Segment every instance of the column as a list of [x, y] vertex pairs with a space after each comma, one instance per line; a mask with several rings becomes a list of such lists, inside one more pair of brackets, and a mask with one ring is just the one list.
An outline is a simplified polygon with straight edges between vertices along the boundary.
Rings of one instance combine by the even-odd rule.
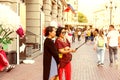
[[[41, 17], [40, 16], [42, 4], [43, 4], [43, 0], [26, 0], [26, 22], [28, 22], [26, 24], [27, 28], [26, 26], [27, 31], [26, 35], [27, 39], [26, 37], [26, 43], [27, 45], [31, 45], [32, 48], [29, 47], [29, 46], [25, 49], [27, 49], [26, 52], [26, 56], [31, 56], [35, 54], [36, 54], [37, 50], [38, 52], [40, 47], [37, 46], [41, 44], [40, 42], [40, 38], [41, 30], [40, 31], [41, 27], [40, 25]], [[28, 52], [27, 51], [27, 50], [31, 52], [30, 53]], [[31, 50], [32, 51], [29, 50], [30, 48]]]
[[63, 20], [62, 12], [62, 8], [60, 8], [62, 7], [58, 8], [58, 21], [62, 26], [62, 18]]
[[51, 0], [44, 0], [43, 3], [43, 10], [45, 14], [45, 26], [49, 26], [50, 25], [51, 17], [50, 12], [51, 14]]
[[58, 17], [57, 12], [57, 4], [56, 3], [52, 5], [52, 20], [58, 21], [57, 20], [57, 15]]

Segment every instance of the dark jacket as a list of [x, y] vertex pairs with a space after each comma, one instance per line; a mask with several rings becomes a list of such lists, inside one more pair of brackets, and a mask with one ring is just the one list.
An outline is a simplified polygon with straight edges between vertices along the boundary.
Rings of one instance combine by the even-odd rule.
[[53, 41], [51, 39], [47, 38], [46, 37], [44, 44], [44, 48], [43, 61], [43, 80], [48, 80], [49, 78], [50, 71], [52, 56], [53, 56], [57, 64], [59, 64], [59, 59], [58, 52]]

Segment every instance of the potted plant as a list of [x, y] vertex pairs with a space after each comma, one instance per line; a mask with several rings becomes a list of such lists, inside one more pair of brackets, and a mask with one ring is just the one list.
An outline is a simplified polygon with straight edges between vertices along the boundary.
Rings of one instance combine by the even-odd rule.
[[0, 25], [0, 43], [4, 44], [3, 45], [3, 49], [6, 50], [9, 43], [10, 44], [12, 43], [10, 42], [14, 39], [10, 37], [10, 33], [11, 35], [14, 31], [12, 29], [12, 32], [9, 28], [5, 29], [1, 26], [3, 25]]

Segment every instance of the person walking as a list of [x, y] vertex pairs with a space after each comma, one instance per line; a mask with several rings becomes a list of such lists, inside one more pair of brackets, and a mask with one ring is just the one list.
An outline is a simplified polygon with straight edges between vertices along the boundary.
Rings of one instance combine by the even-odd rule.
[[88, 40], [87, 31], [87, 28], [84, 32], [85, 42], [89, 41]]
[[80, 41], [81, 34], [82, 34], [80, 29], [78, 29], [78, 41]]
[[72, 56], [71, 52], [75, 52], [75, 50], [70, 48], [70, 43], [65, 37], [66, 32], [64, 28], [63, 27], [59, 27], [56, 32], [57, 40], [56, 38], [55, 44], [57, 48], [58, 52], [59, 50], [60, 65], [59, 69], [58, 70], [59, 80], [64, 80], [62, 79], [63, 75], [63, 70], [65, 74], [65, 79], [67, 80], [71, 80], [71, 62]]
[[98, 63], [97, 65], [99, 66], [103, 66], [104, 65], [104, 61], [105, 49], [105, 38], [104, 34], [102, 30], [101, 30], [97, 33], [99, 34], [95, 37], [95, 41], [94, 50], [96, 50], [97, 53]]
[[71, 26], [68, 26], [65, 28], [66, 32], [65, 37], [67, 38], [70, 43], [72, 43], [72, 35]]
[[48, 26], [47, 28], [46, 26], [45, 33], [46, 38], [44, 42], [44, 47], [43, 62], [43, 80], [55, 80], [55, 79], [58, 74], [58, 69], [59, 59], [58, 52], [52, 39], [55, 37], [56, 33], [56, 31], [54, 27], [50, 26]]
[[116, 67], [118, 64], [118, 55], [117, 57], [118, 51], [117, 53], [118, 49], [118, 46], [120, 46], [120, 35], [118, 31], [116, 29], [115, 31], [114, 25], [109, 25], [109, 31], [107, 37], [107, 47], [109, 50], [109, 55], [110, 65], [112, 68], [113, 64], [113, 54], [114, 56], [114, 60]]
[[75, 29], [73, 27], [71, 33], [72, 31], [72, 43], [76, 42], [75, 41]]

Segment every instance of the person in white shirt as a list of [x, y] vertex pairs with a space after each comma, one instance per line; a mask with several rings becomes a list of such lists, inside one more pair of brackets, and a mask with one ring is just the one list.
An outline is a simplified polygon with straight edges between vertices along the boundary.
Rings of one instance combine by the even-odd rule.
[[70, 26], [66, 27], [66, 32], [65, 36], [71, 44], [72, 42], [72, 32], [70, 27], [68, 27]]
[[116, 29], [115, 31], [114, 25], [110, 25], [109, 27], [109, 31], [107, 37], [107, 47], [109, 50], [109, 55], [110, 65], [112, 68], [113, 64], [113, 54], [114, 56], [114, 61], [116, 66], [118, 65], [117, 61], [118, 63], [118, 56], [117, 55], [118, 51], [117, 53], [118, 49], [118, 46], [120, 46], [119, 42], [120, 44], [120, 35], [118, 31]]

